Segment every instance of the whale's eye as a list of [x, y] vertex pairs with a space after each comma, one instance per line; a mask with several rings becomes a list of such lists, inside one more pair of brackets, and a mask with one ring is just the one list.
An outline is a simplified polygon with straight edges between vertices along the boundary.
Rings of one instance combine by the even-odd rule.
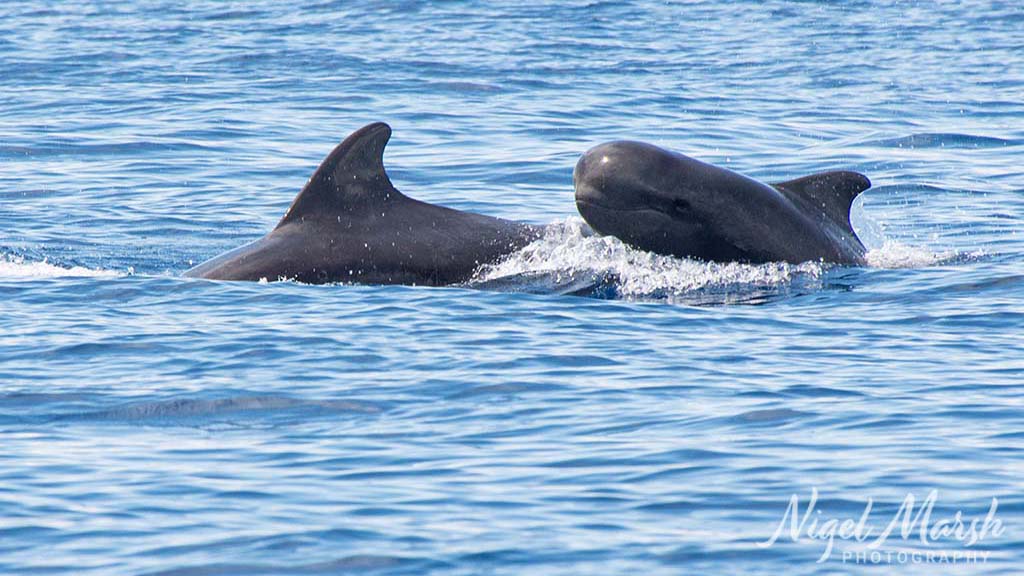
[[672, 204], [673, 210], [678, 213], [687, 214], [692, 214], [693, 210], [691, 204], [683, 198], [677, 198], [672, 200]]

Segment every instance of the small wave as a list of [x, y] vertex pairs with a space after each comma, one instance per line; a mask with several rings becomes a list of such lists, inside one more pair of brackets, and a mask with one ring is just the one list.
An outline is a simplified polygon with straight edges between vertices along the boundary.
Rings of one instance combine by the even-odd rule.
[[491, 84], [468, 82], [430, 82], [426, 84], [426, 88], [442, 92], [448, 92], [465, 94], [478, 93], [494, 93], [503, 92], [505, 89], [501, 86], [495, 84]]
[[570, 283], [575, 279], [605, 278], [614, 283], [616, 296], [628, 299], [666, 299], [671, 301], [688, 300], [691, 296], [715, 292], [711, 300], [727, 303], [747, 300], [753, 294], [755, 300], [763, 299], [766, 290], [784, 289], [797, 280], [819, 280], [827, 266], [814, 262], [801, 264], [773, 263], [758, 265], [735, 263], [717, 263], [675, 258], [633, 249], [614, 237], [595, 235], [580, 217], [572, 217], [562, 222], [550, 225], [543, 236], [498, 264], [482, 267], [473, 283], [493, 283], [502, 278], [542, 274], [549, 276], [556, 282]]
[[930, 148], [983, 148], [1015, 145], [1019, 142], [993, 137], [951, 133], [918, 133], [902, 137], [869, 141], [867, 144], [886, 147], [915, 149]]
[[313, 401], [274, 396], [242, 396], [236, 397], [209, 399], [186, 398], [129, 404], [97, 411], [63, 415], [57, 420], [66, 421], [105, 421], [126, 423], [174, 423], [186, 421], [212, 420], [258, 414], [269, 414], [284, 415], [297, 411], [316, 414], [358, 413], [369, 414], [381, 412], [381, 407], [367, 402], [334, 400]]
[[6, 145], [0, 146], [0, 158], [12, 158], [31, 157], [38, 158], [68, 156], [105, 155], [109, 156], [135, 154], [150, 152], [185, 151], [206, 152], [210, 151], [207, 146], [191, 142], [175, 142], [141, 141], [109, 143], [93, 143], [70, 141], [57, 141], [48, 143], [29, 146], [17, 145]]
[[45, 260], [38, 262], [26, 261], [24, 257], [7, 254], [0, 254], [0, 279], [28, 279], [70, 277], [115, 277], [123, 274], [109, 270], [98, 270], [78, 266], [64, 267], [49, 263]]
[[448, 570], [450, 566], [439, 561], [423, 558], [377, 555], [357, 555], [317, 563], [292, 565], [250, 563], [242, 564], [211, 564], [171, 568], [154, 572], [148, 572], [145, 576], [227, 576], [239, 574], [261, 575], [270, 574], [341, 574], [395, 572], [405, 574], [422, 574], [444, 568]]

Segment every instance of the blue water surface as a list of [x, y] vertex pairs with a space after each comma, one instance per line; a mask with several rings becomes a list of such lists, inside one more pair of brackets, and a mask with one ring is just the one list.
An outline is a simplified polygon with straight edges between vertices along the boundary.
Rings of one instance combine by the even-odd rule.
[[[1024, 11], [1020, 2], [797, 1], [321, 2], [109, 1], [0, 3], [0, 574], [677, 574], [1014, 573], [1024, 569]], [[868, 267], [707, 264], [648, 255], [588, 234], [573, 205], [572, 167], [586, 148], [617, 137], [644, 140], [772, 182], [827, 169], [858, 169], [875, 183], [854, 205], [853, 224], [871, 250]], [[395, 128], [385, 160], [396, 187], [419, 200], [551, 226], [548, 235], [463, 286], [436, 288], [212, 282], [179, 278], [192, 264], [256, 238], [274, 226], [321, 158], [350, 131], [378, 119]], [[832, 554], [818, 563], [828, 541], [789, 532], [766, 546], [795, 495], [802, 511], [817, 492], [816, 520], [859, 518], [870, 498], [876, 537], [911, 494], [919, 506], [937, 489], [930, 520], [983, 518], [996, 500], [1000, 529], [972, 545], [947, 535], [930, 542], [895, 532], [879, 549], [905, 558], [859, 562], [848, 555], [870, 543], [836, 537]], [[907, 560], [935, 550], [986, 555], [984, 562]]]

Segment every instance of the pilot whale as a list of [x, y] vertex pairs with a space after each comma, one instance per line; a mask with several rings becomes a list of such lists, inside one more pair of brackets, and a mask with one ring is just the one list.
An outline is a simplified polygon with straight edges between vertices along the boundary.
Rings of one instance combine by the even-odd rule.
[[353, 132], [324, 159], [275, 228], [261, 239], [218, 256], [185, 272], [184, 276], [210, 279], [251, 281], [289, 279], [305, 283], [345, 282], [371, 284], [447, 285], [468, 281], [479, 266], [494, 263], [540, 236], [541, 227], [437, 206], [406, 197], [393, 186], [383, 166], [383, 153], [392, 131], [386, 123], [373, 123]]
[[739, 261], [752, 263], [821, 261], [856, 266], [865, 264], [865, 249], [849, 222], [850, 207], [856, 196], [871, 186], [869, 179], [860, 173], [845, 171], [824, 172], [769, 185], [719, 167], [645, 143], [632, 141], [615, 141], [592, 148], [581, 157], [574, 170], [575, 200], [581, 216], [598, 234], [615, 236], [630, 246], [659, 254], [719, 262]]

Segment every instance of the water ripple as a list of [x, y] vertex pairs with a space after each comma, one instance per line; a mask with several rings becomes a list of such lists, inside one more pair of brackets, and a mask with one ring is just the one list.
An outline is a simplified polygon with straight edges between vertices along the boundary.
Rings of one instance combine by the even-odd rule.
[[[235, 3], [113, 0], [101, 3], [0, 2], [0, 456], [0, 573], [7, 574], [525, 574], [795, 574], [921, 572], [1016, 573], [1021, 566], [1024, 357], [1019, 340], [1024, 318], [1024, 191], [1020, 4], [998, 0], [970, 3], [738, 1], [395, 2]], [[256, 238], [274, 226], [323, 156], [354, 128], [379, 119], [395, 127], [384, 159], [398, 188], [423, 201], [550, 226], [548, 235], [463, 286], [442, 288], [201, 282], [179, 277], [191, 264]], [[771, 182], [836, 168], [865, 172], [875, 185], [854, 203], [852, 224], [870, 249], [868, 267], [713, 264], [651, 256], [587, 231], [573, 203], [572, 167], [584, 149], [619, 138], [645, 140]], [[939, 492], [931, 518], [983, 518], [995, 497], [1006, 531], [971, 548], [993, 554], [986, 563], [960, 566], [844, 563], [847, 540], [821, 565], [822, 540], [784, 538], [763, 549], [794, 495], [803, 509], [816, 488], [818, 521], [859, 517], [870, 498], [876, 535], [908, 496]], [[925, 548], [894, 535], [885, 546], [896, 550]]]

